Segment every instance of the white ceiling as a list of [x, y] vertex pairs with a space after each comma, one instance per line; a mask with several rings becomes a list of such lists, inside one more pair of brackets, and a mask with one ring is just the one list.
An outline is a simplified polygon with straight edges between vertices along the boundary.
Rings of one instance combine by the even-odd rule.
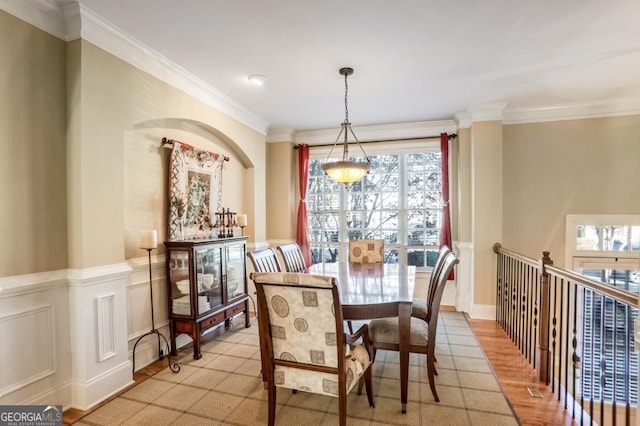
[[[453, 119], [455, 114], [467, 111], [473, 106], [506, 102], [506, 111], [519, 111], [640, 99], [640, 0], [558, 0], [554, 1], [474, 0], [449, 1], [411, 0], [80, 0], [81, 4], [112, 25], [212, 86], [269, 123], [270, 129], [308, 129], [338, 128], [344, 117], [344, 79], [338, 73], [339, 67], [350, 66], [356, 70], [349, 80], [349, 115], [354, 126]], [[246, 78], [253, 73], [269, 76], [263, 87], [252, 86]]]

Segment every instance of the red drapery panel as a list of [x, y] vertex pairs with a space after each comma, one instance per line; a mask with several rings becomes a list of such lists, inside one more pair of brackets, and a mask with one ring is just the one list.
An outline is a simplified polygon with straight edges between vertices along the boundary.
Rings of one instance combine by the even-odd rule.
[[309, 147], [305, 144], [300, 144], [298, 147], [299, 173], [300, 198], [297, 221], [297, 230], [296, 241], [300, 247], [307, 266], [312, 264], [310, 249], [308, 223], [306, 203], [305, 201], [307, 192], [309, 165]]
[[[441, 161], [442, 183], [443, 202], [444, 202], [442, 214], [442, 226], [440, 234], [440, 247], [446, 245], [452, 249], [452, 243], [449, 200], [449, 174], [448, 165], [449, 161], [448, 156], [449, 146], [449, 142], [447, 133], [441, 133], [440, 138]], [[450, 280], [454, 280], [454, 272], [452, 269], [448, 278]]]

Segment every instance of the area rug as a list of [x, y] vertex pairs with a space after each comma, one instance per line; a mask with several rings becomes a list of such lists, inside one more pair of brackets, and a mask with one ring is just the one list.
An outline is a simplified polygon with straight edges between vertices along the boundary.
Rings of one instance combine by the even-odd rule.
[[[166, 368], [103, 405], [87, 414], [74, 424], [82, 425], [265, 425], [267, 417], [267, 393], [262, 384], [257, 320], [253, 319], [251, 328], [243, 328], [243, 319], [238, 319], [232, 329], [216, 337], [204, 338], [201, 360], [194, 360], [191, 351], [181, 351], [180, 372], [176, 374]], [[425, 355], [411, 354], [410, 364], [407, 414], [401, 414], [398, 352], [378, 351], [373, 368], [375, 401], [375, 408], [369, 407], [365, 393], [358, 395], [354, 391], [348, 396], [348, 425], [518, 425], [519, 421], [504, 395], [487, 359], [463, 314], [454, 312], [441, 312], [436, 352], [438, 374], [435, 379], [440, 402], [434, 402], [427, 379]], [[283, 389], [277, 392], [276, 425], [338, 425], [337, 398], [300, 392], [294, 393]]]

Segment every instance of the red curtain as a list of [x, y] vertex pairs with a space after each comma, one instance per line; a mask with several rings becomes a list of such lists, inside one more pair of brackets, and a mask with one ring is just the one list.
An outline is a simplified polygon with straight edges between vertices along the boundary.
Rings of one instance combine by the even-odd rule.
[[[442, 215], [442, 226], [440, 234], [440, 247], [446, 245], [453, 250], [452, 242], [450, 216], [449, 187], [449, 171], [448, 169], [449, 157], [448, 153], [449, 149], [449, 142], [447, 133], [441, 133], [440, 138], [441, 163], [442, 179], [442, 190], [444, 205]], [[452, 269], [448, 278], [450, 280], [454, 280], [454, 272]]]
[[298, 147], [299, 173], [300, 197], [297, 222], [297, 232], [296, 241], [300, 247], [307, 266], [312, 264], [309, 240], [309, 235], [307, 213], [306, 203], [305, 201], [307, 192], [309, 165], [309, 147], [305, 144], [300, 144]]

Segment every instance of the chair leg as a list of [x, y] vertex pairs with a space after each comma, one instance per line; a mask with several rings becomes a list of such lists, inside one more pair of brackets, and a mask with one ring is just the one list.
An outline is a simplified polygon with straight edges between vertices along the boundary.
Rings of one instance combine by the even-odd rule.
[[345, 394], [343, 397], [339, 397], [339, 402], [338, 400], [339, 408], [339, 425], [342, 426], [346, 426], [346, 424], [347, 400], [346, 402], [347, 397]]
[[268, 388], [268, 426], [275, 426], [276, 397], [276, 386], [272, 382]]
[[436, 402], [439, 402], [439, 398], [436, 390], [434, 378], [435, 367], [433, 361], [428, 358], [427, 361], [427, 366], [428, 378], [432, 394]]
[[370, 365], [365, 372], [364, 376], [366, 387], [366, 389], [368, 400], [370, 407], [375, 408], [374, 397], [373, 398], [372, 377], [372, 366]]
[[434, 374], [437, 375], [438, 375], [437, 369], [435, 367], [435, 363], [437, 363], [437, 359], [434, 355], [433, 360], [434, 358]]

